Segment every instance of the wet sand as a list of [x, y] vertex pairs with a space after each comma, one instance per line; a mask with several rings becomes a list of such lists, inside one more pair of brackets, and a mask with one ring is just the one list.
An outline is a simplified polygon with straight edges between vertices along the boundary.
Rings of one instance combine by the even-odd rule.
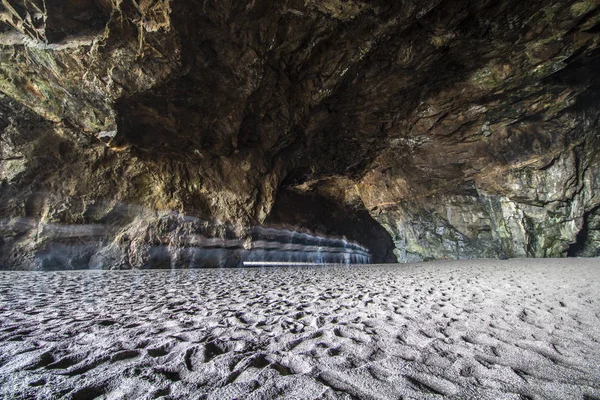
[[28, 399], [33, 398], [111, 399], [134, 398], [195, 399], [426, 399], [451, 398], [496, 399], [600, 399], [600, 259], [484, 260], [374, 266], [346, 266], [145, 271], [0, 272], [0, 398]]

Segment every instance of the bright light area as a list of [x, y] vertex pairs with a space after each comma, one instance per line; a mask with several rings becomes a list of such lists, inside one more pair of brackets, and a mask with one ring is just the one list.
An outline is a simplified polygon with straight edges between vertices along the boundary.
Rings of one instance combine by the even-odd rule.
[[291, 262], [269, 261], [244, 261], [243, 264], [245, 266], [271, 266], [269, 265], [276, 266], [312, 266], [325, 265], [326, 263], [303, 262]]

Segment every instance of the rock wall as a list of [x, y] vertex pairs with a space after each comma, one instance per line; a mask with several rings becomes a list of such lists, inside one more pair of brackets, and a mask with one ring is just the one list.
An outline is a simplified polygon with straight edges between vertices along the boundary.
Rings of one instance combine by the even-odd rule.
[[[530, 257], [597, 256], [600, 246], [593, 228], [599, 202], [600, 176], [597, 152], [593, 143], [588, 143], [584, 132], [597, 130], [597, 126], [588, 127], [589, 117], [585, 115], [578, 116], [567, 113], [560, 119], [573, 125], [568, 137], [552, 136], [551, 143], [563, 143], [564, 147], [554, 152], [542, 151], [539, 155], [517, 162], [497, 165], [491, 164], [475, 166], [469, 179], [440, 181], [441, 187], [423, 187], [416, 181], [411, 182], [410, 173], [370, 171], [361, 183], [361, 195], [374, 218], [384, 226], [394, 239], [398, 260], [405, 261], [486, 257]], [[534, 121], [524, 128], [523, 133], [538, 129], [553, 129], [542, 121]], [[400, 167], [393, 160], [384, 165]], [[509, 138], [519, 133], [510, 132]], [[559, 132], [566, 132], [561, 125]], [[522, 144], [515, 148], [522, 151]], [[396, 187], [391, 192], [387, 187]]]
[[[315, 1], [293, 0], [278, 4], [271, 1], [111, 0], [1, 0], [0, 13], [0, 107], [1, 248], [0, 264], [4, 268], [39, 268], [49, 246], [91, 243], [83, 255], [74, 250], [61, 263], [87, 268], [113, 247], [121, 248], [118, 262], [108, 258], [105, 266], [142, 267], [151, 264], [139, 250], [152, 241], [160, 222], [174, 214], [182, 230], [222, 237], [247, 238], [250, 226], [278, 224], [343, 236], [369, 245], [376, 259], [388, 261], [392, 244], [398, 261], [482, 257], [598, 255], [600, 214], [598, 107], [600, 83], [600, 2], [584, 0], [502, 1]], [[185, 225], [190, 217], [221, 229]], [[68, 232], [90, 232], [83, 240]]]

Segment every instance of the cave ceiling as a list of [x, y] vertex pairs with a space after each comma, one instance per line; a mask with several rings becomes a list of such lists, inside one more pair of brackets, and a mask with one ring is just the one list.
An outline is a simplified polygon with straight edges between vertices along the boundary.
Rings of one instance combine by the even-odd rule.
[[[304, 218], [287, 218], [277, 199], [305, 198], [368, 214], [389, 233], [397, 260], [491, 256], [565, 256], [571, 247], [592, 254], [600, 237], [594, 229], [599, 202], [598, 92], [600, 88], [600, 1], [456, 1], [260, 0], [247, 1], [125, 0], [1, 0], [0, 5], [0, 75], [4, 217], [24, 213], [26, 203], [42, 202], [29, 213], [43, 220], [76, 223], [98, 222], [114, 211], [117, 204], [135, 204], [148, 210], [175, 210], [202, 218], [249, 226], [272, 221], [316, 225]], [[324, 231], [346, 234], [344, 230], [323, 226]], [[585, 228], [588, 242], [576, 244]], [[68, 212], [59, 207], [69, 197]]]

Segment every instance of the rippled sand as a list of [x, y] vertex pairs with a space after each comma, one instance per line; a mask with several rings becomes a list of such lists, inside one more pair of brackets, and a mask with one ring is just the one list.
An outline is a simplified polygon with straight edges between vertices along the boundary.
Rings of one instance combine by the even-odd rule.
[[0, 398], [87, 398], [252, 399], [372, 399], [427, 398], [520, 399], [527, 398], [576, 399], [600, 398], [600, 259], [539, 260], [469, 261], [404, 265], [297, 268], [258, 268], [219, 270], [28, 272], [0, 272]]

